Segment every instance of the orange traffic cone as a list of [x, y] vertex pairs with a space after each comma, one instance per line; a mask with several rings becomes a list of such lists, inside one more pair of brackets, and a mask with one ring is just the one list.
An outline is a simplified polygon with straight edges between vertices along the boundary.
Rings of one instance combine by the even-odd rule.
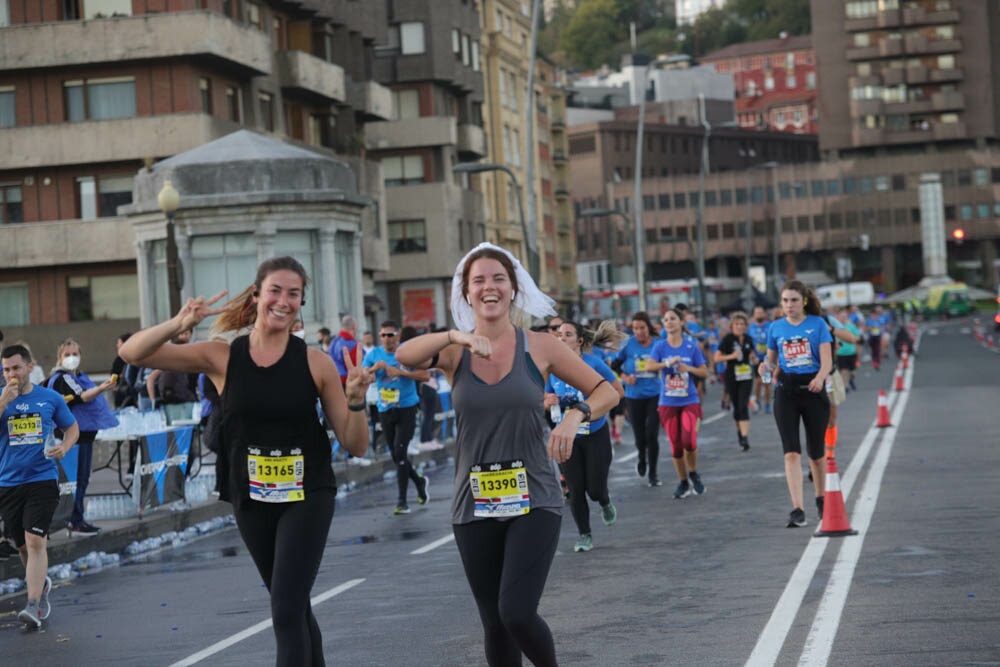
[[903, 375], [902, 366], [897, 366], [895, 377], [895, 391], [899, 392], [904, 391], [904, 379]]
[[814, 536], [829, 537], [838, 537], [852, 535], [856, 535], [857, 531], [851, 529], [847, 515], [843, 496], [840, 486], [840, 482], [833, 452], [833, 447], [829, 447], [827, 451], [827, 471], [825, 479], [825, 496], [823, 508], [823, 516], [820, 528]]
[[892, 426], [890, 419], [888, 408], [888, 401], [885, 390], [879, 390], [877, 409], [877, 422], [876, 426], [879, 428], [890, 427]]
[[902, 347], [901, 357], [902, 359], [902, 366], [904, 370], [909, 368], [909, 357], [908, 346], [904, 343]]

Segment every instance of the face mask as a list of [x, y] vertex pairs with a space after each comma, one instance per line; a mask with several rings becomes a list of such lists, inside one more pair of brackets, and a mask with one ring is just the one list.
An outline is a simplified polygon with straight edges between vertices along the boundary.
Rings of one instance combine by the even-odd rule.
[[63, 358], [62, 367], [70, 371], [75, 371], [79, 367], [80, 363], [80, 357], [77, 355], [68, 355]]
[[304, 340], [306, 336], [305, 332], [304, 330], [300, 330], [298, 331], [292, 332], [292, 335]]

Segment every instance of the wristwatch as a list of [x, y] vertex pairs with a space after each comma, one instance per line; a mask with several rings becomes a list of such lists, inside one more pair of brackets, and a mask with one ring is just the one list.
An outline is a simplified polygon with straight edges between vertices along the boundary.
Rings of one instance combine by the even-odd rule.
[[581, 401], [577, 401], [569, 406], [568, 409], [575, 409], [581, 412], [584, 417], [584, 421], [588, 422], [591, 421], [591, 409], [589, 405], [585, 402]]

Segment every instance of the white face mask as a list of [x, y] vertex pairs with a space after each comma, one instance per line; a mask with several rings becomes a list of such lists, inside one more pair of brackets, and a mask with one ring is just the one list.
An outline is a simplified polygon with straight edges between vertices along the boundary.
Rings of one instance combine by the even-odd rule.
[[62, 367], [70, 371], [75, 371], [79, 367], [80, 363], [80, 356], [76, 355], [68, 355], [63, 358], [62, 363]]
[[298, 331], [292, 332], [292, 335], [304, 340], [306, 338], [306, 334], [304, 330], [300, 330]]

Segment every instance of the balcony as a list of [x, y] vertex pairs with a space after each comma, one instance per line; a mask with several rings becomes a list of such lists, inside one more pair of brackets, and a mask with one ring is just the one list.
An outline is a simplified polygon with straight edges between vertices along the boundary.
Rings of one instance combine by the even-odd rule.
[[910, 101], [888, 102], [884, 103], [884, 114], [889, 115], [918, 114], [929, 113], [932, 109], [932, 103], [928, 100], [908, 100]]
[[855, 127], [852, 131], [852, 142], [854, 146], [858, 147], [876, 145], [880, 145], [884, 143], [884, 130], [876, 128], [863, 128]]
[[111, 217], [92, 220], [72, 220], [28, 223], [0, 226], [0, 265], [10, 269], [52, 266], [65, 266], [71, 264], [87, 264], [135, 260], [134, 236], [131, 224], [123, 217]]
[[960, 81], [964, 79], [964, 70], [961, 68], [952, 68], [948, 69], [931, 69], [929, 74], [930, 82], [947, 82]]
[[486, 156], [486, 147], [485, 134], [483, 128], [473, 124], [463, 123], [458, 125], [458, 131], [457, 148], [459, 156], [462, 160], [476, 160]]
[[883, 114], [883, 102], [879, 99], [863, 99], [861, 100], [852, 100], [850, 103], [850, 116], [853, 118], [860, 118], [864, 116], [879, 115]]
[[863, 47], [851, 48], [846, 50], [846, 56], [849, 61], [862, 61], [874, 59], [879, 57], [880, 53], [878, 46], [867, 46]]
[[933, 136], [935, 140], [947, 140], [966, 139], [968, 136], [965, 124], [961, 122], [956, 123], [938, 123], [933, 128]]
[[954, 53], [959, 53], [962, 49], [962, 44], [960, 40], [956, 39], [944, 39], [938, 40], [929, 41], [927, 45], [927, 53], [933, 54]]
[[900, 25], [901, 21], [900, 9], [888, 9], [886, 10], [879, 11], [876, 17], [876, 27], [882, 29], [896, 27]]
[[285, 91], [296, 91], [319, 97], [334, 102], [342, 102], [346, 101], [345, 86], [345, 77], [343, 68], [301, 51], [293, 50], [276, 52], [275, 57], [278, 78], [281, 86]]
[[920, 143], [924, 143], [930, 140], [931, 136], [927, 130], [903, 130], [899, 131], [886, 131], [884, 134], [884, 144], [894, 145]]
[[957, 24], [960, 18], [957, 10], [928, 11], [922, 7], [904, 8], [902, 16], [903, 25], [908, 26], [949, 24]]
[[564, 184], [556, 184], [554, 191], [554, 196], [558, 199], [568, 199], [569, 193], [567, 186]]
[[929, 72], [927, 67], [922, 65], [917, 66], [911, 66], [906, 68], [906, 82], [909, 84], [920, 84], [927, 83], [929, 79]]
[[271, 74], [272, 49], [268, 38], [258, 30], [242, 26], [214, 12], [195, 11], [148, 14], [131, 17], [18, 25], [4, 28], [0, 46], [0, 69], [9, 70], [41, 69], [168, 58], [200, 58], [216, 62], [245, 77]]
[[903, 51], [903, 41], [899, 39], [894, 39], [884, 38], [878, 45], [878, 52], [881, 57], [890, 57], [902, 55]]
[[551, 120], [550, 127], [552, 130], [561, 131], [565, 130], [566, 125], [564, 119], [561, 117], [556, 117]]
[[434, 146], [455, 145], [457, 141], [457, 125], [455, 117], [445, 116], [427, 116], [429, 117], [412, 118], [393, 121], [367, 123], [364, 128], [366, 149], [373, 150], [399, 149]]
[[361, 111], [367, 121], [390, 120], [393, 115], [393, 103], [391, 90], [373, 81], [366, 81], [356, 82], [352, 81], [347, 85], [348, 104], [356, 110]]
[[944, 111], [965, 110], [964, 94], [956, 91], [944, 91], [935, 93], [931, 97], [931, 104], [934, 111]]
[[862, 32], [867, 32], [876, 29], [877, 25], [877, 16], [870, 16], [870, 17], [850, 19], [846, 19], [844, 23], [844, 31], [847, 33]]
[[562, 164], [566, 163], [568, 159], [565, 153], [561, 150], [555, 150], [552, 156], [553, 162], [558, 164]]
[[884, 68], [881, 73], [882, 81], [883, 84], [888, 86], [904, 84], [905, 79], [905, 70], [901, 68]]
[[240, 128], [238, 124], [199, 113], [188, 113], [138, 117], [122, 119], [12, 127], [0, 132], [0, 151], [5, 157], [4, 161], [6, 168], [13, 169], [141, 160], [148, 156], [165, 156], [174, 155], [221, 137]]

